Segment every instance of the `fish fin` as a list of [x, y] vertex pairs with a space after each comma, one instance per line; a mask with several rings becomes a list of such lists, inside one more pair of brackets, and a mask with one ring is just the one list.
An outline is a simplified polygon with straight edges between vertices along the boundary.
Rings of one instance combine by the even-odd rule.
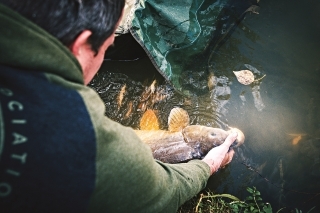
[[180, 131], [184, 128], [189, 125], [190, 121], [189, 116], [186, 110], [183, 109], [178, 107], [176, 107], [171, 110], [171, 111], [168, 118], [168, 130], [171, 132], [176, 132]]
[[145, 111], [141, 119], [140, 120], [140, 130], [159, 130], [159, 122], [157, 117], [154, 111], [155, 110], [149, 109]]

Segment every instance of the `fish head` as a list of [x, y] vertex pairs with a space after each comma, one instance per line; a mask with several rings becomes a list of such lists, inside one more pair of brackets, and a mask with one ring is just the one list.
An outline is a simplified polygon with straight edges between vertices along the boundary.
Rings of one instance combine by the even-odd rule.
[[214, 128], [200, 125], [191, 125], [186, 127], [182, 130], [182, 132], [183, 136], [186, 143], [194, 149], [192, 150], [194, 150], [192, 154], [194, 158], [201, 156], [201, 157], [205, 155], [213, 148], [220, 145], [224, 142], [228, 135], [232, 133], [233, 132], [237, 132], [238, 135], [237, 138], [231, 146], [232, 147], [237, 147], [243, 144], [245, 139], [245, 137], [242, 131], [236, 128], [231, 128], [230, 130], [226, 131], [222, 129], [218, 128]]
[[195, 150], [193, 154], [195, 158], [195, 156], [203, 156], [213, 148], [222, 144], [225, 140], [228, 135], [228, 132], [222, 129], [209, 127], [200, 125], [191, 125], [186, 127], [182, 130], [182, 132], [185, 142]]

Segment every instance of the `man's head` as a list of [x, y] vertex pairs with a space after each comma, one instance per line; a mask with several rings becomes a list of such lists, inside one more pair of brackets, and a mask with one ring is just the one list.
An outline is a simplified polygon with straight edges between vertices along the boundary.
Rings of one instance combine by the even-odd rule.
[[114, 38], [114, 32], [121, 17], [125, 1], [126, 0], [22, 0], [0, 0], [0, 2], [8, 6], [47, 31], [61, 41], [64, 45], [68, 47], [78, 60], [82, 66], [85, 82], [85, 83], [89, 83], [93, 76], [92, 71], [97, 71], [102, 63], [104, 52], [113, 42]]

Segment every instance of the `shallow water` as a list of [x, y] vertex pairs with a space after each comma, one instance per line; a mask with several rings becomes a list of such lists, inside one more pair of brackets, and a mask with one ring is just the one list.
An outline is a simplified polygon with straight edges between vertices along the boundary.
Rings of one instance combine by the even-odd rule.
[[[156, 72], [148, 58], [139, 52], [137, 58], [132, 57], [130, 61], [106, 61], [94, 81], [95, 87], [104, 98], [107, 108], [107, 115], [113, 119], [122, 123], [127, 126], [138, 127], [138, 121], [143, 111], [147, 108], [158, 109], [162, 127], [166, 129], [166, 119], [171, 108], [175, 106], [181, 106], [189, 112], [192, 124], [199, 124], [225, 128], [229, 126], [235, 126], [242, 130], [246, 136], [245, 145], [237, 149], [235, 158], [229, 166], [210, 178], [207, 188], [218, 193], [230, 193], [242, 199], [248, 195], [245, 189], [248, 186], [255, 186], [261, 193], [264, 202], [270, 202], [275, 210], [282, 207], [302, 209], [304, 213], [316, 205], [314, 212], [320, 212], [320, 141], [320, 2], [313, 0], [304, 1], [274, 0], [261, 0], [259, 14], [248, 14], [225, 44], [212, 57], [208, 64], [214, 72], [218, 83], [213, 91], [204, 95], [197, 95], [186, 98], [174, 92], [172, 88], [164, 82], [162, 77]], [[257, 78], [264, 77], [258, 82], [249, 86], [242, 85], [236, 79], [232, 71], [242, 69], [249, 69], [255, 72]], [[147, 91], [154, 79], [158, 81], [157, 94], [167, 94], [162, 98], [157, 97], [157, 101], [148, 101], [140, 96], [149, 97]], [[126, 84], [126, 92], [119, 108], [118, 92]], [[109, 87], [105, 88], [104, 83], [98, 84], [116, 76], [117, 82], [109, 82]], [[125, 75], [118, 74], [126, 69]]]

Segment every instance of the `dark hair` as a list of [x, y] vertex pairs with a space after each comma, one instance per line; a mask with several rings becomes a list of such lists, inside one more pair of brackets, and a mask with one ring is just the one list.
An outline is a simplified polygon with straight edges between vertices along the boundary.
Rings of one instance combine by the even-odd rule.
[[1, 2], [44, 29], [57, 38], [66, 46], [70, 46], [78, 35], [85, 30], [89, 30], [93, 33], [89, 38], [89, 42], [93, 51], [98, 52], [105, 40], [113, 34], [116, 27], [116, 24], [119, 20], [126, 0], [21, 0], [0, 0]]

